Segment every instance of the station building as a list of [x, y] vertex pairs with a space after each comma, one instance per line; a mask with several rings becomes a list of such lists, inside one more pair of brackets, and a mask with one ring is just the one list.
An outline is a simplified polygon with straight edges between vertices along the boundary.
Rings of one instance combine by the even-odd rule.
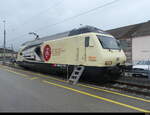
[[[5, 53], [6, 59], [16, 58], [17, 54], [18, 53], [14, 51], [9, 49], [6, 49], [6, 55]], [[4, 56], [4, 49], [2, 48], [0, 48], [0, 61], [2, 61]]]
[[138, 24], [122, 27], [110, 30], [108, 30], [108, 32], [118, 39], [120, 40], [121, 44], [122, 47], [125, 52], [125, 53], [127, 57], [127, 63], [130, 64], [134, 64], [138, 62], [139, 61], [141, 61], [150, 60], [150, 21], [146, 22]]

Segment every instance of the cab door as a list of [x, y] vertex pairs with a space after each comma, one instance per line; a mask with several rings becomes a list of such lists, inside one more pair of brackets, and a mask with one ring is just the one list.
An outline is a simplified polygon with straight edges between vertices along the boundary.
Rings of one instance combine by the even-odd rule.
[[97, 51], [95, 48], [95, 44], [94, 39], [95, 38], [88, 36], [86, 37], [85, 38], [85, 61], [87, 66], [94, 66], [95, 64], [96, 62], [97, 64], [97, 54], [98, 56]]
[[77, 57], [78, 65], [85, 65], [86, 59], [86, 57], [85, 52], [86, 54], [85, 45], [85, 38], [84, 40], [81, 36], [80, 38], [78, 38], [77, 52]]

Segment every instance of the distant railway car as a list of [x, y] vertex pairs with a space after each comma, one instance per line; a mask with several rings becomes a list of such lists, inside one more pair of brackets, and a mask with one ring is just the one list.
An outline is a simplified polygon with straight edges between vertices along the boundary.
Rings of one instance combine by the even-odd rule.
[[[97, 28], [89, 26], [86, 26], [63, 33], [38, 39], [33, 41], [27, 42], [23, 44], [18, 54], [17, 61], [17, 63], [21, 66], [32, 69], [45, 72], [52, 73], [66, 72], [68, 66], [69, 70], [68, 68], [70, 75], [72, 72], [74, 67], [79, 66], [80, 66], [84, 67], [83, 78], [84, 79], [88, 79], [100, 81], [116, 78], [119, 73], [120, 75], [121, 67], [125, 65], [126, 59], [126, 57], [123, 51], [120, 46], [119, 41], [117, 40], [111, 35]], [[106, 76], [109, 72], [109, 77], [108, 75]]]

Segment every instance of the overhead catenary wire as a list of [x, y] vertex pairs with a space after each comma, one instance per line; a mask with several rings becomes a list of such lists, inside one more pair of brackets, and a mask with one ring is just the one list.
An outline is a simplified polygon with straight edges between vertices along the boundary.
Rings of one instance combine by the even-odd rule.
[[[121, 0], [114, 0], [112, 1], [107, 3], [94, 8], [84, 12], [78, 14], [64, 19], [56, 23], [49, 25], [43, 27], [36, 30], [34, 31], [38, 32], [36, 31], [41, 31], [42, 29], [42, 31], [48, 28], [53, 27], [57, 25], [61, 24], [65, 22], [79, 17], [87, 14], [100, 9], [113, 4]], [[24, 34], [18, 37], [13, 38], [15, 39], [19, 39], [18, 38], [26, 36], [28, 34]]]
[[43, 30], [57, 25], [60, 24], [61, 24], [72, 19], [74, 19], [89, 13], [97, 10], [101, 8], [103, 8], [110, 5], [115, 3], [121, 0], [114, 0], [114, 1], [107, 3], [103, 5], [97, 7], [89, 10], [85, 12], [80, 13], [71, 17], [65, 19], [59, 22], [46, 26], [36, 30], [35, 31]]
[[[64, 2], [66, 0], [61, 0], [59, 1], [53, 5], [55, 7], [52, 7], [52, 6], [46, 9], [41, 11], [34, 15], [35, 16], [29, 17], [31, 18], [27, 20], [20, 25], [20, 27], [21, 27], [26, 24], [31, 23], [31, 20], [34, 19], [40, 15], [46, 13], [48, 10], [50, 12], [52, 10], [57, 6]], [[12, 30], [14, 31], [18, 30], [19, 26], [18, 28]]]

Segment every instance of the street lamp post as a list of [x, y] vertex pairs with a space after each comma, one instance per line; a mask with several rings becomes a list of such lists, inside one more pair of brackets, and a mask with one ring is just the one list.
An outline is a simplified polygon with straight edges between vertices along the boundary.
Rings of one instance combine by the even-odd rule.
[[6, 31], [5, 27], [6, 21], [5, 20], [3, 21], [4, 25], [4, 42], [3, 55], [3, 64], [7, 63], [6, 62]]

